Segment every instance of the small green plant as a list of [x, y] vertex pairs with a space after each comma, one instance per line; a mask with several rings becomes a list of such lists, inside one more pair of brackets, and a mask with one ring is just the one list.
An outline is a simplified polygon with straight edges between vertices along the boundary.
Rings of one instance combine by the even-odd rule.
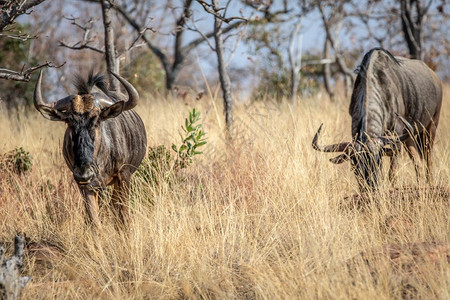
[[200, 150], [198, 149], [206, 144], [205, 132], [203, 130], [200, 121], [200, 114], [195, 108], [189, 113], [189, 117], [185, 119], [184, 128], [182, 125], [183, 133], [180, 133], [181, 141], [181, 145], [179, 146], [172, 144], [172, 149], [176, 155], [163, 145], [149, 148], [149, 152], [147, 157], [141, 165], [138, 172], [147, 183], [159, 185], [162, 181], [169, 182], [173, 179], [177, 171], [185, 168], [192, 164], [194, 156], [201, 154]]
[[30, 154], [21, 147], [16, 148], [2, 155], [0, 162], [0, 167], [3, 169], [7, 169], [11, 171], [20, 175], [25, 173], [31, 170], [32, 162], [32, 158]]
[[191, 164], [195, 155], [203, 154], [199, 151], [198, 151], [200, 147], [206, 144], [205, 133], [202, 129], [202, 124], [198, 123], [200, 119], [200, 113], [197, 112], [195, 107], [192, 112], [189, 112], [189, 117], [185, 119], [185, 127], [182, 127], [184, 134], [179, 134], [182, 140], [182, 144], [178, 147], [174, 144], [172, 144], [172, 149], [176, 152], [177, 156], [175, 163], [175, 168], [183, 169]]

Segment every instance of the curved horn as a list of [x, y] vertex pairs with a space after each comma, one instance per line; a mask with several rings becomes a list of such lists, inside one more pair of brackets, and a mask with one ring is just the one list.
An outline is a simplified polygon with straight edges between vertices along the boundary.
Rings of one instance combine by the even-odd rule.
[[324, 123], [322, 123], [319, 128], [314, 137], [312, 142], [312, 146], [315, 150], [325, 152], [345, 152], [347, 148], [348, 149], [351, 144], [350, 142], [346, 142], [335, 144], [324, 146], [319, 146], [318, 144], [318, 140], [323, 124]]
[[47, 106], [44, 102], [42, 98], [41, 87], [42, 74], [42, 70], [40, 70], [38, 78], [36, 82], [36, 83], [33, 96], [34, 105], [37, 110], [40, 111], [40, 107], [43, 106]]
[[96, 107], [97, 106], [102, 109], [110, 106], [114, 104], [115, 102], [109, 97], [102, 92], [95, 92], [91, 94], [95, 99], [96, 103]]
[[411, 135], [412, 133], [413, 135], [414, 130], [413, 126], [403, 117], [400, 114], [396, 113], [395, 113], [398, 118], [402, 121], [407, 128]]
[[341, 154], [336, 157], [330, 159], [331, 162], [335, 164], [340, 164], [350, 159], [350, 156], [345, 153]]
[[128, 94], [128, 99], [125, 103], [125, 105], [123, 111], [129, 110], [135, 107], [136, 106], [139, 99], [139, 95], [135, 88], [126, 80], [119, 75], [113, 72], [111, 72], [112, 75], [118, 79], [125, 88]]
[[52, 107], [58, 110], [62, 110], [70, 108], [72, 97], [73, 99], [73, 95], [69, 96], [68, 96], [50, 104], [47, 104], [43, 101], [42, 96], [41, 89], [42, 73], [42, 69], [39, 73], [38, 79], [37, 79], [34, 91], [33, 99], [35, 108], [40, 112], [41, 112], [41, 107], [43, 106], [48, 107]]

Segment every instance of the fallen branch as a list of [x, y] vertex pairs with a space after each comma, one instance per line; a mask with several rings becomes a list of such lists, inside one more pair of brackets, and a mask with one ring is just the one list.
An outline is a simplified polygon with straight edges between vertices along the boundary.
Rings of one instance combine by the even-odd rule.
[[31, 277], [30, 276], [22, 277], [20, 275], [20, 269], [22, 268], [23, 262], [24, 237], [20, 236], [15, 236], [14, 254], [11, 258], [3, 260], [3, 255], [4, 251], [3, 247], [0, 247], [0, 298], [5, 300], [14, 299], [19, 299], [22, 291], [26, 284], [30, 281]]

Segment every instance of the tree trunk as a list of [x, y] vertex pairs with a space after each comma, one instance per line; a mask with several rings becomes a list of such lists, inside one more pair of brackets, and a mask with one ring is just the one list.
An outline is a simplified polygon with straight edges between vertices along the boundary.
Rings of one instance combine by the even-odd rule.
[[[215, 16], [214, 19], [214, 29], [215, 49], [216, 55], [217, 53], [218, 65], [219, 77], [223, 94], [226, 129], [229, 138], [231, 136], [231, 130], [233, 123], [233, 101], [231, 89], [231, 83], [226, 69], [224, 55], [224, 49], [222, 33], [222, 20]], [[218, 0], [213, 0], [212, 2], [214, 11], [218, 12]]]
[[173, 91], [173, 89], [175, 81], [175, 77], [171, 71], [166, 71], [165, 78], [166, 93], [165, 94], [167, 95]]
[[102, 8], [102, 13], [104, 26], [105, 50], [105, 56], [109, 81], [110, 90], [115, 91], [120, 91], [120, 84], [117, 78], [116, 78], [110, 73], [113, 72], [119, 75], [119, 65], [116, 55], [114, 43], [114, 34], [112, 26], [111, 17], [111, 3], [107, 0], [102, 0], [101, 4]]
[[[420, 4], [420, 0], [401, 0], [400, 4], [401, 6], [400, 12], [401, 10], [402, 29], [409, 51], [410, 57], [417, 59], [422, 59], [422, 38], [421, 34], [422, 30], [422, 23], [423, 17], [427, 10], [427, 8], [422, 9]], [[416, 17], [413, 21], [413, 8], [414, 4], [416, 9]]]
[[[343, 58], [339, 52], [335, 38], [338, 34], [337, 32], [333, 35], [331, 31], [331, 27], [341, 22], [344, 16], [342, 13], [338, 16], [334, 16], [334, 21], [327, 20], [325, 13], [322, 6], [319, 0], [319, 6], [318, 6], [321, 16], [326, 34], [326, 38], [329, 42], [329, 46], [334, 49], [335, 59], [336, 63], [340, 72], [344, 77], [345, 86], [347, 91], [348, 87], [347, 80], [350, 80], [350, 87], [355, 80], [356, 80], [356, 76], [351, 69], [348, 68]], [[341, 6], [345, 3], [344, 2], [340, 2]], [[346, 94], [348, 93], [346, 90]]]
[[[331, 64], [326, 63], [328, 64], [324, 64], [323, 74], [324, 78], [324, 86], [328, 94], [331, 101], [335, 101], [335, 97], [334, 92], [331, 85]], [[330, 43], [328, 39], [325, 39], [324, 50], [324, 59], [329, 59], [330, 57]]]
[[[289, 58], [291, 69], [290, 100], [292, 107], [295, 107], [297, 99], [297, 93], [300, 80], [300, 72], [302, 63], [301, 58], [302, 60], [302, 40], [303, 36], [299, 34], [301, 26], [301, 19], [300, 17], [290, 36], [289, 47]], [[295, 46], [295, 42], [297, 42], [297, 49]]]

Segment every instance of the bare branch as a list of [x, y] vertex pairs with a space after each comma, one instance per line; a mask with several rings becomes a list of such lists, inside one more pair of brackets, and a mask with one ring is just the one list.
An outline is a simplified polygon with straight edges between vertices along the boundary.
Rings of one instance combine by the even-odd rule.
[[74, 25], [82, 30], [86, 32], [89, 32], [93, 27], [93, 23], [97, 21], [98, 20], [94, 20], [91, 18], [83, 25], [82, 25], [76, 22], [78, 18], [72, 16], [70, 17], [64, 16], [63, 18], [69, 21], [71, 21], [71, 24]]
[[93, 23], [96, 21], [91, 18], [83, 25], [77, 22], [78, 18], [72, 17], [63, 17], [66, 19], [72, 22], [71, 23], [71, 24], [77, 27], [82, 30], [83, 30], [83, 38], [81, 41], [74, 43], [76, 44], [70, 45], [67, 44], [63, 41], [59, 41], [59, 46], [68, 48], [74, 50], [78, 50], [89, 49], [98, 53], [103, 54], [105, 53], [105, 51], [96, 47], [89, 45], [93, 41], [90, 37], [90, 32], [93, 27]]
[[[338, 12], [342, 12], [342, 8], [341, 6], [337, 8], [332, 12], [327, 19], [323, 6], [319, 0], [318, 6], [321, 16], [326, 34], [326, 38], [329, 40], [331, 48], [333, 48], [335, 53], [336, 61], [339, 68], [342, 73], [350, 78], [354, 81], [356, 77], [352, 70], [347, 67], [339, 52], [337, 48], [337, 43], [331, 31], [332, 23], [338, 24], [342, 21], [343, 15], [337, 16], [336, 13]], [[342, 6], [344, 1], [341, 1]]]
[[8, 38], [15, 39], [23, 41], [26, 41], [33, 38], [36, 38], [36, 36], [31, 36], [28, 34], [10, 34], [0, 33], [0, 37], [4, 37]]
[[[243, 38], [245, 33], [244, 31], [240, 31], [239, 33], [238, 31], [238, 36], [233, 48], [231, 49], [230, 54], [226, 62], [225, 63], [226, 68], [231, 62], [231, 61], [233, 58], [239, 45]], [[228, 35], [224, 40], [225, 41], [232, 35]]]
[[[226, 12], [226, 7], [224, 8], [213, 8], [213, 6], [201, 0], [195, 0], [200, 4], [201, 4], [205, 11], [215, 16], [215, 17], [228, 24], [229, 23], [234, 20], [238, 20], [247, 21], [249, 20], [243, 17], [235, 16], [227, 18], [225, 17], [225, 13], [223, 15], [219, 13], [221, 10], [225, 10], [223, 11]], [[227, 6], [227, 8], [229, 3], [228, 1]]]
[[[206, 41], [211, 48], [212, 45], [208, 40], [214, 37], [214, 30], [207, 33], [201, 33], [195, 28], [190, 28], [186, 26], [187, 20], [191, 17], [192, 13], [190, 7], [194, 0], [185, 0], [183, 6], [183, 12], [178, 18], [174, 15], [176, 19], [175, 40], [173, 52], [173, 62], [171, 63], [167, 53], [161, 48], [155, 45], [146, 34], [148, 30], [146, 31], [144, 26], [137, 21], [127, 9], [116, 2], [112, 3], [113, 7], [129, 24], [133, 29], [139, 32], [139, 36], [147, 45], [150, 50], [157, 56], [161, 63], [166, 75], [166, 89], [171, 90], [178, 74], [182, 67], [187, 56], [191, 51], [202, 43]], [[222, 28], [222, 34], [225, 34], [239, 27], [244, 24], [257, 24], [265, 22], [277, 22], [278, 16], [286, 13], [286, 10], [271, 12], [267, 9], [263, 18], [257, 18], [249, 20], [241, 17], [225, 18], [224, 22], [230, 23]], [[191, 41], [183, 45], [184, 32], [186, 28], [200, 33], [200, 37]], [[82, 1], [99, 3], [101, 0], [84, 0]], [[223, 12], [227, 11], [223, 9], [217, 9], [217, 13]]]
[[45, 67], [54, 68], [59, 68], [66, 64], [65, 63], [65, 62], [60, 65], [55, 65], [51, 62], [48, 62], [41, 64], [25, 69], [25, 65], [23, 66], [21, 71], [15, 71], [3, 68], [0, 68], [0, 78], [2, 79], [27, 82], [31, 79], [31, 74], [35, 71]]
[[[170, 63], [166, 55], [147, 38], [144, 32], [141, 37], [150, 49], [160, 60], [161, 61], [166, 72], [170, 72]], [[124, 8], [116, 3], [114, 3], [112, 7], [121, 14], [125, 19], [136, 31], [141, 32], [143, 26], [140, 26], [131, 16]], [[98, 1], [93, 1], [96, 2]]]
[[0, 32], [4, 31], [5, 27], [9, 25], [14, 23], [15, 19], [19, 16], [23, 14], [27, 14], [29, 9], [40, 4], [46, 0], [24, 0], [20, 1], [12, 0], [7, 1], [2, 1], [2, 7], [0, 11]]
[[135, 39], [130, 45], [127, 50], [128, 51], [130, 51], [135, 48], [140, 47], [141, 44], [135, 47], [135, 45], [139, 39], [141, 39], [147, 30], [149, 30], [153, 32], [155, 32], [154, 28], [148, 27], [147, 26], [141, 30], [138, 35]]
[[215, 49], [214, 47], [207, 36], [200, 30], [199, 31], [198, 27], [197, 27], [195, 22], [193, 22], [193, 27], [188, 26], [186, 27], [189, 31], [190, 30], [194, 32], [197, 32], [204, 40], [212, 51], [215, 51]]
[[71, 46], [62, 41], [59, 41], [59, 46], [68, 48], [74, 50], [78, 50], [89, 49], [98, 53], [103, 54], [105, 53], [104, 50], [99, 49], [95, 47], [94, 47], [87, 44], [91, 41], [82, 42], [78, 42]]

